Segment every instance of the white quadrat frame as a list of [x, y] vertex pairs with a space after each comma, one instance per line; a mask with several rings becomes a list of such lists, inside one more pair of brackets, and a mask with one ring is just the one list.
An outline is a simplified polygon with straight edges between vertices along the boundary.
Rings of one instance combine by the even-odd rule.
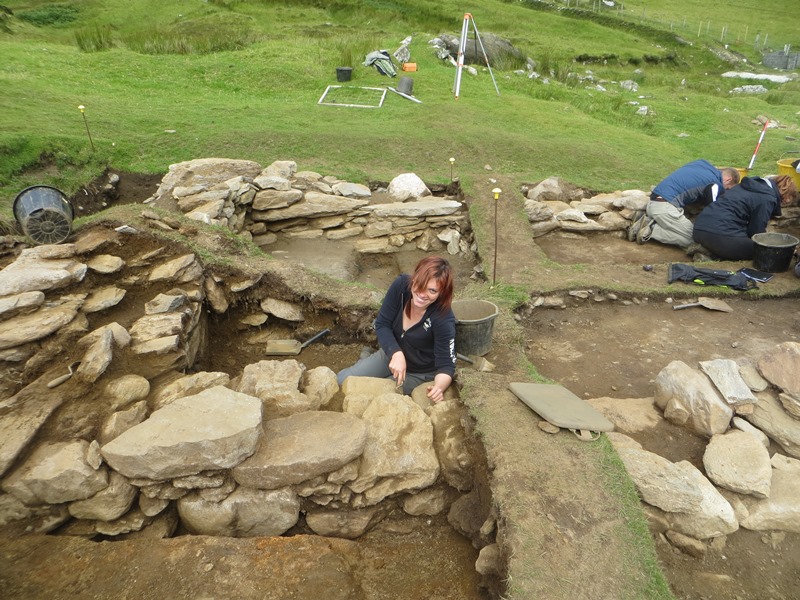
[[[318, 105], [363, 108], [381, 108], [387, 92], [386, 88], [346, 86], [334, 85], [329, 85], [318, 101]], [[380, 94], [377, 104], [360, 104], [325, 101], [330, 91], [338, 89], [366, 90], [370, 91], [379, 92]]]

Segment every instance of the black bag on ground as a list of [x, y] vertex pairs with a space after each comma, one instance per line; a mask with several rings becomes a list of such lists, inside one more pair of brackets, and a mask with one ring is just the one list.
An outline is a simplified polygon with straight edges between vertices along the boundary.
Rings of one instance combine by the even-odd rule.
[[719, 270], [699, 268], [684, 264], [674, 263], [669, 265], [668, 272], [668, 284], [677, 281], [682, 281], [699, 285], [710, 285], [725, 286], [735, 290], [740, 290], [744, 291], [757, 288], [757, 284], [742, 273], [725, 270]]

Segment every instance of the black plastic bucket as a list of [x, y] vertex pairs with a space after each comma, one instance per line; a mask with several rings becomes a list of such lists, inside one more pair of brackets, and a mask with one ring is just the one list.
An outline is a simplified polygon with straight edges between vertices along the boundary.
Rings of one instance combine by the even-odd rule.
[[752, 239], [755, 243], [754, 248], [753, 265], [755, 269], [772, 273], [784, 272], [788, 270], [795, 249], [800, 242], [797, 238], [789, 234], [777, 233], [761, 233], [753, 235]]
[[473, 355], [482, 356], [490, 351], [494, 321], [499, 313], [498, 307], [493, 303], [482, 300], [457, 300], [452, 302], [452, 309], [456, 318], [456, 331], [455, 346], [456, 352], [466, 355]]
[[397, 89], [400, 92], [407, 95], [413, 95], [413, 84], [414, 80], [409, 77], [404, 76], [399, 78]]
[[37, 244], [57, 244], [63, 242], [70, 235], [74, 212], [72, 206], [64, 193], [54, 187], [43, 185], [37, 185], [25, 189], [18, 194], [13, 203], [13, 213], [23, 232]]
[[337, 82], [346, 82], [351, 80], [352, 74], [352, 67], [337, 67], [336, 70]]

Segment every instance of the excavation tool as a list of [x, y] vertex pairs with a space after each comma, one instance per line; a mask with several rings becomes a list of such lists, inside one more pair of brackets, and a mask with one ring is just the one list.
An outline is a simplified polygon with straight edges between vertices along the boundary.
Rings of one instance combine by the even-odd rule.
[[473, 355], [469, 356], [459, 353], [457, 353], [457, 358], [470, 364], [478, 371], [483, 372], [491, 372], [495, 370], [495, 365], [484, 358], [480, 356]]
[[725, 301], [718, 299], [706, 297], [699, 297], [697, 302], [673, 306], [673, 310], [677, 310], [692, 307], [696, 307], [700, 306], [712, 310], [727, 312], [733, 312], [733, 310]]
[[298, 355], [302, 349], [317, 340], [328, 334], [330, 330], [326, 328], [313, 336], [306, 341], [302, 343], [296, 340], [268, 340], [266, 346], [265, 355], [270, 356], [285, 356]]

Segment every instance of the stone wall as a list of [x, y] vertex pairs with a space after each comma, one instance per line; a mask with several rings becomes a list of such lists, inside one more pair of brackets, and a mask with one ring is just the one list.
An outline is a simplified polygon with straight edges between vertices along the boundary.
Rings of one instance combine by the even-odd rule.
[[190, 218], [207, 223], [225, 226], [240, 234], [251, 237], [256, 244], [267, 248], [281, 237], [306, 239], [351, 240], [360, 253], [389, 253], [414, 248], [426, 251], [442, 251], [470, 256], [476, 252], [466, 208], [458, 198], [460, 192], [457, 185], [442, 189], [443, 196], [434, 196], [428, 186], [412, 172], [394, 177], [386, 189], [372, 191], [369, 187], [308, 171], [298, 171], [294, 161], [278, 161], [264, 168], [252, 161], [207, 158], [171, 165], [155, 195], [147, 201], [157, 206], [178, 209]]
[[393, 381], [350, 377], [340, 389], [334, 372], [324, 365], [310, 370], [295, 359], [262, 360], [242, 366], [235, 376], [215, 371], [191, 372], [197, 357], [208, 344], [207, 314], [223, 314], [245, 293], [247, 305], [276, 324], [302, 321], [306, 307], [271, 296], [272, 286], [260, 285], [259, 278], [216, 277], [191, 253], [173, 255], [152, 238], [151, 245], [130, 242], [132, 237], [105, 224], [79, 233], [75, 243], [27, 248], [0, 273], [0, 464], [0, 525], [18, 525], [25, 530], [87, 536], [171, 536], [179, 526], [192, 533], [227, 536], [280, 535], [300, 524], [323, 536], [357, 538], [392, 512], [420, 515], [446, 514], [455, 528], [487, 545], [493, 541], [494, 521], [468, 529], [462, 523], [474, 523], [473, 461], [462, 422], [463, 408], [450, 390], [445, 402], [432, 406], [421, 388], [408, 397], [396, 393]]

